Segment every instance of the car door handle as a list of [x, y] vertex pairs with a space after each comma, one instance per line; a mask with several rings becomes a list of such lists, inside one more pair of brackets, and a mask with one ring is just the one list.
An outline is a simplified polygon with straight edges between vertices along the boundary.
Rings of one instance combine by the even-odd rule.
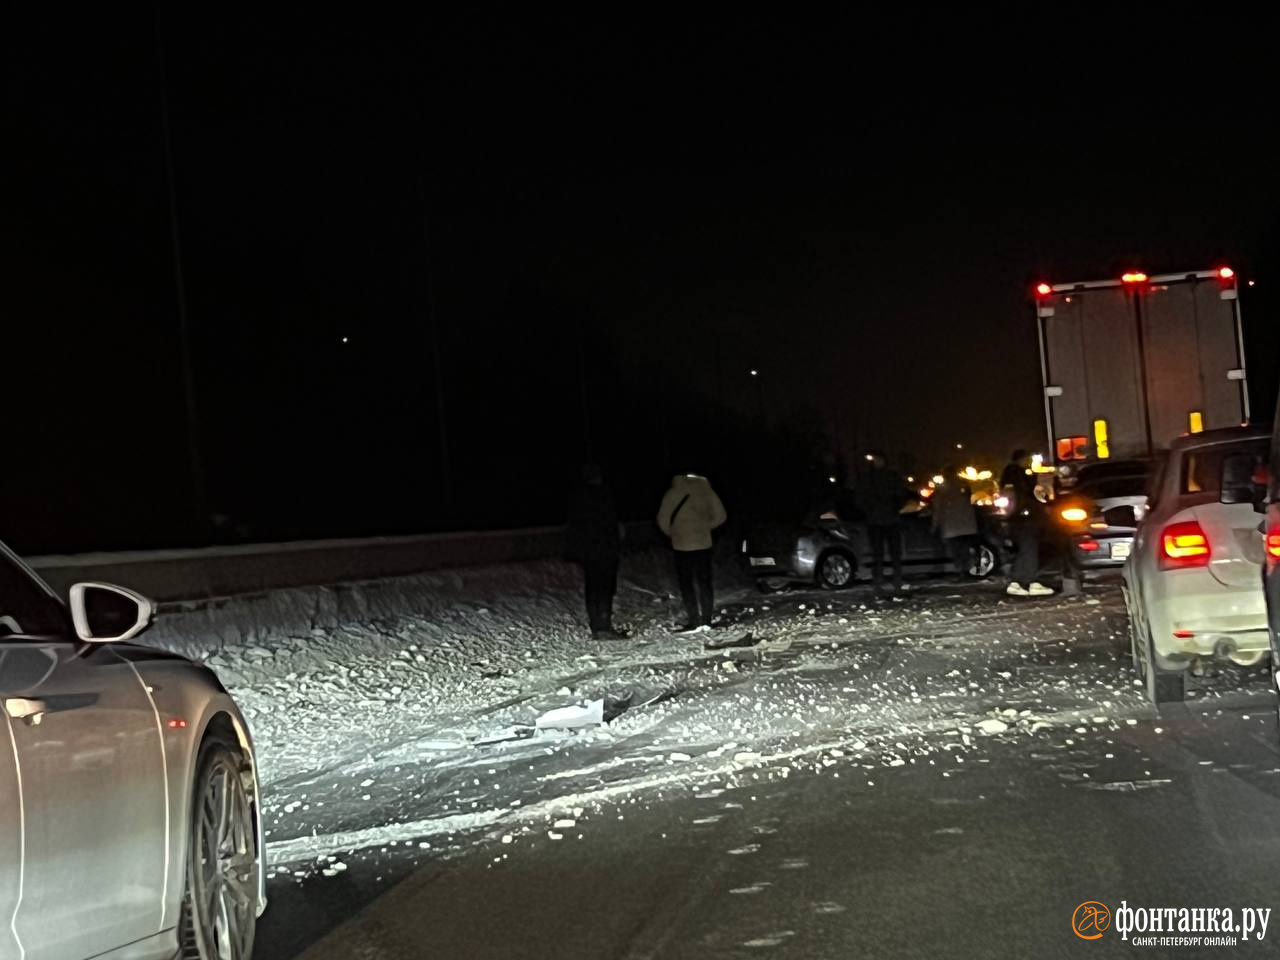
[[31, 725], [38, 724], [49, 708], [45, 701], [37, 699], [15, 698], [9, 698], [4, 701], [6, 711], [11, 718], [20, 719]]

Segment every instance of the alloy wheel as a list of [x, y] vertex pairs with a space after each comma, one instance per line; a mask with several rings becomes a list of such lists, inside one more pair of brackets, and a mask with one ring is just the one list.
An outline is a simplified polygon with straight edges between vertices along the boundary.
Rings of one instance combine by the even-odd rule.
[[251, 955], [256, 923], [256, 857], [250, 804], [237, 766], [232, 755], [225, 752], [214, 755], [208, 766], [196, 807], [189, 897], [201, 960], [247, 960]]
[[988, 576], [994, 571], [996, 564], [995, 552], [986, 544], [980, 544], [970, 552], [970, 561], [967, 572], [971, 576], [977, 578], [984, 578]]
[[848, 585], [853, 576], [853, 566], [846, 556], [833, 552], [824, 558], [822, 564], [822, 577], [825, 584], [832, 587], [843, 587]]

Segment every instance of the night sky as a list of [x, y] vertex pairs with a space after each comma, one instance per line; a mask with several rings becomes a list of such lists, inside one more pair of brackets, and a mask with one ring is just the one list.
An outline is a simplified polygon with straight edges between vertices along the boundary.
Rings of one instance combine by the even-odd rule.
[[[502, 526], [559, 521], [568, 484], [584, 458], [605, 462], [632, 516], [649, 516], [671, 470], [696, 467], [757, 511], [770, 482], [808, 459], [880, 445], [901, 461], [933, 466], [957, 443], [994, 459], [1015, 445], [1044, 446], [1030, 283], [1231, 264], [1257, 285], [1243, 302], [1256, 409], [1274, 409], [1280, 342], [1273, 317], [1278, 205], [1269, 23], [1196, 22], [998, 21], [988, 12], [957, 18], [744, 20], [390, 19], [363, 11], [270, 13], [226, 4], [178, 14], [165, 6], [158, 23], [151, 9], [28, 15], [4, 41], [8, 177], [2, 295], [8, 462], [0, 482], [0, 536], [22, 550], [69, 550]], [[174, 250], [180, 248], [205, 506], [200, 510], [190, 463]], [[178, 245], [171, 228], [161, 92], [168, 94]]]

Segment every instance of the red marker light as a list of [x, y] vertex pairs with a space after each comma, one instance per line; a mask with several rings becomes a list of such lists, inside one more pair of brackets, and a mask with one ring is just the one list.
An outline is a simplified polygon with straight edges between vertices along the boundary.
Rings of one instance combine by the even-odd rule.
[[1180, 639], [1187, 639], [1194, 638], [1195, 634], [1194, 631], [1187, 629], [1177, 629], [1173, 631], [1173, 637]]
[[1052, 293], [1052, 289], [1049, 284], [1042, 282], [1036, 286], [1036, 293], [1041, 296], [1047, 296]]
[[1235, 273], [1233, 269], [1227, 266], [1222, 266], [1217, 272], [1219, 277], [1224, 280], [1229, 280], [1235, 278]]
[[186, 719], [175, 718], [169, 720], [167, 723], [168, 728], [173, 729], [185, 729], [188, 725]]
[[1148, 277], [1145, 273], [1137, 272], [1130, 272], [1122, 275], [1122, 281], [1126, 283], [1140, 283], [1148, 281]]

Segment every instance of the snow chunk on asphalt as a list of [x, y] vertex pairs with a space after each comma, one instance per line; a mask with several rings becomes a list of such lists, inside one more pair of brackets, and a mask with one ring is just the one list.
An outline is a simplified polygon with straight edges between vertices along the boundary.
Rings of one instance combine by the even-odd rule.
[[583, 705], [572, 705], [551, 710], [539, 716], [535, 722], [536, 729], [575, 729], [602, 725], [604, 721], [603, 712], [605, 706], [602, 698]]
[[987, 735], [994, 735], [1006, 732], [1009, 728], [1008, 724], [1000, 720], [993, 718], [988, 718], [978, 722], [975, 726], [980, 731]]

